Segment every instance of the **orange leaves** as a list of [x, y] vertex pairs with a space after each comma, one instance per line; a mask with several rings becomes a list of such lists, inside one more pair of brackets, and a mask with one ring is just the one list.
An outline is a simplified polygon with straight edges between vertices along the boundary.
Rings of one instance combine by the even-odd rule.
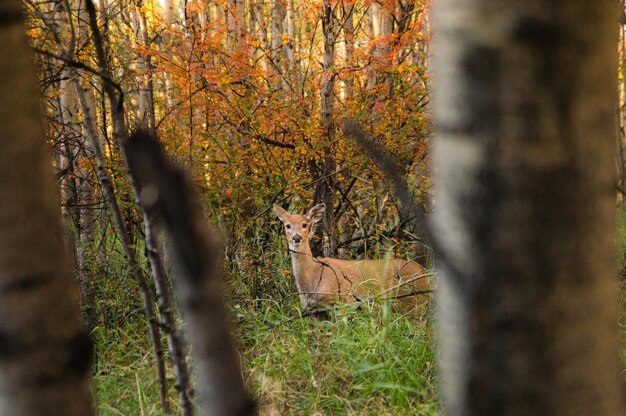
[[[424, 154], [429, 121], [424, 113], [425, 79], [422, 66], [426, 58], [420, 48], [427, 36], [423, 2], [415, 0], [416, 8], [404, 8], [410, 1], [330, 1], [338, 23], [333, 67], [326, 71], [322, 70], [324, 43], [320, 14], [322, 0], [310, 1], [294, 0], [292, 11], [290, 2], [283, 1], [284, 15], [272, 13], [275, 2], [239, 2], [224, 0], [210, 2], [192, 0], [186, 3], [185, 20], [166, 24], [149, 8], [145, 9], [150, 43], [135, 42], [136, 34], [118, 19], [111, 26], [111, 55], [127, 97], [129, 112], [135, 111], [139, 87], [134, 77], [148, 74], [153, 82], [157, 123], [164, 142], [177, 159], [193, 168], [212, 206], [223, 216], [235, 216], [243, 212], [257, 212], [277, 196], [310, 200], [315, 184], [315, 178], [324, 162], [326, 148], [333, 149], [338, 172], [351, 171], [350, 175], [336, 174], [339, 185], [359, 176], [352, 192], [361, 192], [363, 200], [372, 195], [377, 172], [336, 126], [331, 135], [322, 126], [320, 87], [332, 79], [334, 104], [330, 117], [337, 127], [347, 117], [356, 118], [399, 159], [409, 166]], [[150, 57], [154, 69], [135, 68], [139, 57]], [[393, 14], [395, 23], [383, 31], [381, 24], [383, 17]], [[398, 22], [409, 12], [406, 29], [398, 33]], [[347, 29], [347, 6], [351, 9], [352, 29]], [[123, 10], [115, 19], [126, 18]], [[39, 36], [34, 28], [30, 36]], [[83, 58], [90, 59], [89, 49]]]
[[187, 13], [191, 14], [192, 15], [204, 12], [204, 6], [202, 2], [200, 1], [188, 1], [185, 6]]
[[27, 36], [33, 39], [37, 38], [41, 33], [40, 29], [36, 28], [32, 28], [28, 30], [27, 31]]

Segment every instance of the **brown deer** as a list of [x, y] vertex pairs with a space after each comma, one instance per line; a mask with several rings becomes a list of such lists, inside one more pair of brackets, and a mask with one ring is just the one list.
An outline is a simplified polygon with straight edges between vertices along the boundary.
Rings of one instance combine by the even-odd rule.
[[275, 212], [284, 225], [284, 229], [291, 257], [294, 275], [304, 316], [314, 314], [336, 303], [347, 303], [379, 296], [384, 299], [397, 299], [402, 305], [401, 310], [408, 312], [407, 308], [416, 309], [418, 302], [418, 294], [428, 292], [430, 275], [420, 266], [414, 262], [397, 259], [367, 260], [346, 260], [330, 258], [313, 258], [309, 242], [312, 226], [322, 218], [326, 206], [322, 204], [312, 207], [306, 215], [292, 214], [277, 205], [273, 206]]

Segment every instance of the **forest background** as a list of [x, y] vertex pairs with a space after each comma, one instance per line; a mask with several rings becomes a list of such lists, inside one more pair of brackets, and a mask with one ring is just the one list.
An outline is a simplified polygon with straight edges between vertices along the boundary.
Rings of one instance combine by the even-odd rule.
[[[301, 211], [318, 202], [329, 206], [314, 245], [318, 254], [350, 258], [401, 256], [431, 266], [430, 249], [422, 237], [424, 218], [408, 218], [387, 179], [353, 138], [343, 133], [344, 120], [356, 120], [378, 152], [390, 156], [424, 214], [431, 186], [428, 153], [430, 132], [428, 63], [430, 32], [427, 1], [270, 1], [236, 0], [207, 2], [99, 1], [90, 15], [86, 2], [60, 0], [49, 2], [26, 2], [30, 40], [37, 54], [47, 122], [47, 137], [53, 147], [70, 248], [80, 284], [83, 313], [96, 343], [95, 388], [99, 414], [157, 414], [182, 407], [189, 389], [181, 386], [179, 359], [174, 358], [170, 334], [181, 321], [159, 302], [169, 290], [168, 280], [158, 281], [150, 253], [168, 253], [148, 230], [128, 175], [122, 139], [137, 127], [156, 132], [170, 157], [193, 174], [209, 221], [216, 223], [225, 238], [225, 282], [245, 377], [266, 414], [437, 414], [438, 406], [431, 322], [398, 316], [386, 305], [372, 305], [353, 318], [350, 308], [331, 321], [293, 319], [299, 312], [286, 246], [271, 207], [274, 202]], [[625, 101], [624, 65], [620, 65], [619, 155], [623, 155]], [[625, 60], [623, 28], [619, 42], [620, 62]], [[623, 157], [615, 163], [624, 178]], [[165, 271], [173, 272], [165, 257]]]

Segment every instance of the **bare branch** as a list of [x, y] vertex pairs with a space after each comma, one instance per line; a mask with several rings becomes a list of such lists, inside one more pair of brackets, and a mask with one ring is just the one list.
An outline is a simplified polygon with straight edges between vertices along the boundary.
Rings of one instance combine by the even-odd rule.
[[401, 204], [401, 215], [402, 219], [412, 225], [411, 230], [415, 234], [422, 239], [426, 239], [427, 233], [425, 222], [425, 212], [423, 207], [417, 203], [414, 193], [410, 189], [400, 166], [395, 162], [387, 149], [380, 145], [363, 130], [355, 120], [349, 119], [344, 122], [343, 131], [345, 135], [353, 137], [362, 150], [370, 157], [381, 171], [391, 182], [395, 192], [399, 199]]

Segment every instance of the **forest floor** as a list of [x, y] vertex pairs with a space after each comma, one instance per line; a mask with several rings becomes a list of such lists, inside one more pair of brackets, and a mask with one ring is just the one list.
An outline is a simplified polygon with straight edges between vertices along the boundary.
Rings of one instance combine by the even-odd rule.
[[[246, 378], [258, 400], [262, 415], [434, 415], [439, 413], [432, 324], [427, 320], [419, 320], [398, 315], [385, 305], [364, 306], [357, 310], [350, 306], [337, 312], [332, 319], [299, 318], [297, 305], [284, 306], [275, 302], [267, 301], [250, 310], [235, 305], [232, 311], [237, 324], [235, 331]], [[95, 374], [95, 396], [99, 415], [160, 415], [157, 381], [145, 324], [140, 319], [135, 322], [129, 320], [122, 326], [96, 333], [97, 356]], [[173, 373], [168, 369], [169, 384], [174, 385]], [[172, 399], [177, 395], [172, 388]]]
[[[420, 319], [403, 316], [392, 311], [389, 305], [350, 305], [338, 310], [327, 320], [299, 316], [299, 306], [294, 291], [288, 257], [282, 249], [282, 240], [277, 239], [270, 251], [264, 253], [261, 269], [245, 274], [231, 269], [227, 274], [228, 300], [245, 378], [257, 399], [262, 415], [440, 415], [436, 366], [435, 328], [432, 316]], [[124, 415], [161, 415], [155, 366], [147, 328], [138, 299], [139, 294], [129, 290], [123, 267], [119, 266], [99, 287], [99, 299], [116, 299], [104, 303], [101, 307], [106, 313], [108, 324], [97, 327], [93, 332], [96, 348], [94, 387], [98, 414], [103, 416]], [[626, 359], [626, 280], [621, 280], [622, 303], [620, 325], [623, 355]], [[618, 217], [618, 239], [622, 253], [626, 251], [626, 214]], [[177, 415], [173, 371], [168, 367], [168, 378], [172, 405]], [[248, 248], [247, 252], [263, 252], [260, 248]]]

